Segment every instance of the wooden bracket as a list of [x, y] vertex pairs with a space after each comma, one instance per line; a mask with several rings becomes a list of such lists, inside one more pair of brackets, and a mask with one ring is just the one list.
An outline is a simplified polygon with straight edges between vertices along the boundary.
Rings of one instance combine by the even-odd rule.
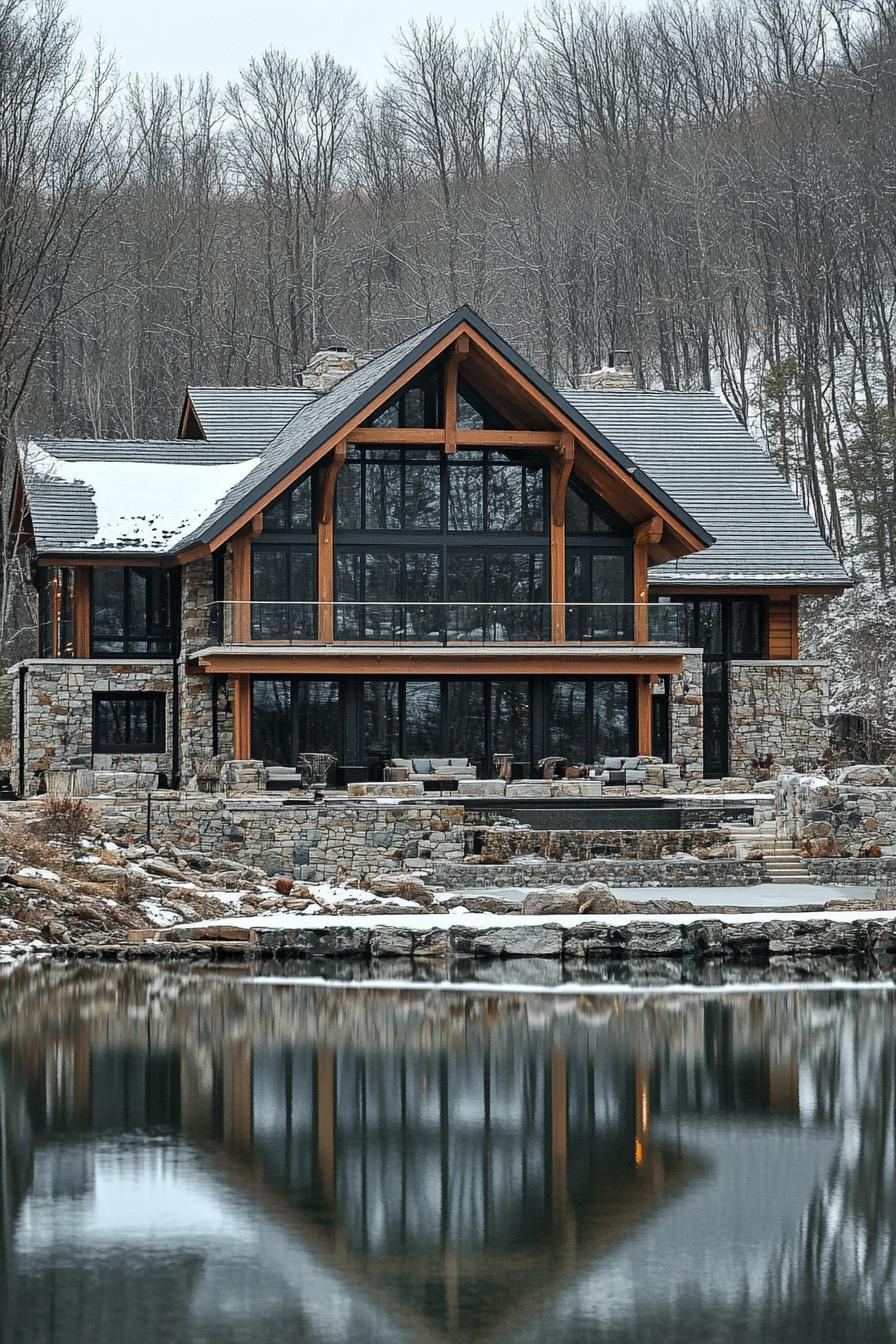
[[572, 435], [564, 431], [560, 437], [560, 441], [556, 448], [552, 463], [551, 502], [551, 519], [555, 528], [559, 528], [565, 519], [566, 494], [575, 456], [575, 448]]
[[445, 449], [446, 454], [453, 454], [457, 447], [457, 399], [459, 363], [469, 354], [469, 337], [463, 333], [454, 343], [445, 367], [444, 384], [444, 403]]
[[318, 521], [328, 527], [332, 524], [334, 516], [336, 480], [347, 458], [347, 443], [345, 439], [336, 444], [324, 467], [318, 501]]
[[664, 527], [663, 519], [655, 515], [636, 526], [633, 535], [635, 545], [657, 545], [662, 538]]

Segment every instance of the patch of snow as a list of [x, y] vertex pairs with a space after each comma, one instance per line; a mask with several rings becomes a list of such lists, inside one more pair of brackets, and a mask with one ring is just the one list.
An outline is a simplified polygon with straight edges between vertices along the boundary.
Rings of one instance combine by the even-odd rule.
[[59, 875], [51, 870], [38, 867], [27, 866], [18, 870], [15, 876], [20, 877], [40, 879], [56, 882], [60, 882], [62, 880]]
[[[85, 549], [157, 550], [175, 546], [209, 516], [220, 500], [258, 464], [258, 457], [235, 463], [196, 464], [135, 461], [68, 461], [55, 455], [47, 444], [30, 443], [23, 449], [23, 463], [27, 476], [82, 485], [91, 497], [97, 519], [94, 535], [79, 539], [78, 545]], [[34, 523], [39, 532], [39, 516]]]
[[139, 907], [151, 922], [158, 927], [169, 927], [178, 923], [181, 916], [166, 908], [154, 898], [149, 897], [139, 902]]

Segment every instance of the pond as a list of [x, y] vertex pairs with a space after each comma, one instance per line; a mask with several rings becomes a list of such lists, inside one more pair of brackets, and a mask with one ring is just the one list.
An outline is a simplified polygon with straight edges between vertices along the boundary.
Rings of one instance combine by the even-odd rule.
[[740, 983], [714, 986], [564, 985], [526, 993], [503, 968], [504, 982], [478, 986], [304, 981], [301, 973], [36, 963], [0, 977], [0, 1339], [9, 1344], [413, 1344], [424, 1342], [743, 1344], [882, 1344], [896, 1333], [895, 993], [892, 981], [863, 982], [846, 970], [838, 986]]

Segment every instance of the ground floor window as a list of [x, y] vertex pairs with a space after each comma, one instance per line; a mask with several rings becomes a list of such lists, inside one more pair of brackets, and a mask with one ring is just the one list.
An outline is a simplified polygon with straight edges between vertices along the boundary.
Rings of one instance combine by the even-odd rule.
[[252, 682], [252, 754], [271, 765], [291, 765], [302, 752], [323, 751], [333, 754], [348, 777], [378, 778], [390, 758], [465, 757], [476, 765], [481, 778], [494, 775], [494, 754], [509, 753], [521, 773], [532, 774], [543, 756], [560, 755], [575, 763], [590, 763], [606, 755], [630, 755], [635, 737], [634, 678], [343, 678], [256, 678]]
[[121, 693], [95, 694], [93, 700], [93, 749], [95, 753], [159, 753], [165, 750], [165, 693]]

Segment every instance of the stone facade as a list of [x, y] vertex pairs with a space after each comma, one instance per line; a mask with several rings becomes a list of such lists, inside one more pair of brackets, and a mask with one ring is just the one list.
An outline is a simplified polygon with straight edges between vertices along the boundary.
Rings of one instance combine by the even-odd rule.
[[213, 755], [231, 755], [233, 744], [231, 683], [222, 678], [214, 679], [189, 662], [189, 655], [210, 643], [210, 619], [213, 596], [212, 561], [210, 557], [194, 561], [183, 567], [181, 574], [181, 651], [179, 659], [179, 690], [181, 745], [181, 778], [187, 782], [195, 775], [196, 761]]
[[682, 672], [670, 677], [670, 761], [681, 768], [682, 777], [685, 781], [702, 778], [703, 770], [703, 664], [701, 651], [690, 651], [684, 655]]
[[756, 779], [786, 765], [801, 770], [817, 769], [821, 764], [829, 746], [828, 708], [829, 664], [795, 661], [735, 661], [730, 664], [729, 701], [729, 755], [731, 773]]
[[[18, 787], [21, 766], [25, 794], [37, 793], [46, 771], [58, 766], [73, 764], [88, 765], [99, 771], [130, 770], [163, 774], [170, 780], [174, 767], [173, 749], [173, 673], [171, 660], [65, 659], [29, 660], [12, 669], [13, 684], [12, 779]], [[94, 752], [92, 736], [93, 694], [105, 692], [166, 693], [165, 750], [159, 753], [107, 754]], [[24, 761], [19, 760], [20, 731], [18, 681], [20, 669], [24, 671]]]
[[707, 859], [679, 855], [660, 859], [635, 859], [594, 858], [586, 860], [549, 861], [535, 858], [522, 858], [505, 864], [440, 862], [432, 863], [431, 870], [434, 881], [447, 889], [479, 888], [542, 888], [546, 886], [579, 886], [587, 882], [602, 881], [615, 888], [716, 887], [756, 885], [764, 880], [762, 862], [730, 859]]

